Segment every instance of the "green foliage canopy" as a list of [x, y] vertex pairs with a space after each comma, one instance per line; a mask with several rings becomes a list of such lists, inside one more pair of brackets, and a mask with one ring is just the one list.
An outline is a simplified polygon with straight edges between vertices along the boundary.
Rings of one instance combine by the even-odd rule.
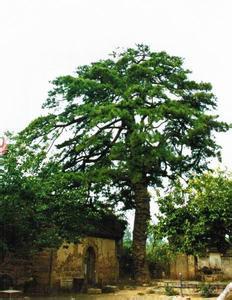
[[[86, 201], [87, 192], [84, 188], [74, 189], [69, 189], [69, 184], [72, 179], [68, 174], [61, 172], [58, 166], [53, 163], [47, 164], [39, 171], [40, 157], [35, 158], [33, 162], [33, 167], [29, 164], [36, 174], [28, 172], [27, 164], [23, 163], [19, 155], [21, 150], [17, 146], [15, 139], [11, 136], [12, 143], [9, 147], [8, 153], [1, 157], [0, 192], [0, 253], [3, 257], [7, 252], [14, 253], [19, 256], [26, 256], [47, 247], [58, 247], [64, 240], [72, 242], [77, 242], [79, 238], [86, 234], [96, 235], [98, 229], [98, 234], [112, 237], [119, 238], [125, 224], [116, 217], [110, 209], [97, 202], [91, 203]], [[116, 236], [115, 230], [119, 231]], [[103, 226], [107, 227], [105, 232]], [[99, 228], [101, 228], [101, 232], [99, 234]]]
[[184, 187], [178, 183], [170, 194], [159, 199], [160, 214], [159, 221], [156, 231], [160, 237], [164, 237], [168, 238], [170, 246], [173, 250], [191, 254], [195, 254], [204, 253], [205, 251], [214, 248], [223, 253], [231, 246], [232, 236], [232, 218], [230, 209], [232, 205], [232, 182], [231, 175], [222, 171], [212, 173], [206, 173], [200, 176], [196, 176]]
[[187, 78], [191, 71], [183, 69], [181, 57], [171, 56], [164, 52], [157, 53], [151, 52], [147, 46], [139, 45], [134, 49], [129, 49], [125, 52], [113, 55], [111, 59], [103, 60], [79, 67], [74, 76], [62, 76], [53, 81], [54, 88], [49, 93], [49, 97], [43, 106], [49, 113], [45, 116], [37, 118], [22, 132], [26, 144], [38, 155], [40, 146], [40, 153], [51, 151], [52, 145], [56, 146], [53, 158], [61, 164], [63, 170], [76, 173], [75, 185], [88, 184], [94, 186], [95, 191], [103, 193], [103, 187], [113, 187], [107, 197], [116, 201], [122, 201], [126, 207], [134, 206], [134, 198], [132, 185], [137, 182], [146, 181], [146, 185], [160, 185], [163, 177], [173, 178], [177, 174], [187, 173], [193, 169], [200, 171], [207, 168], [207, 158], [218, 156], [220, 147], [214, 141], [213, 131], [227, 131], [228, 125], [218, 121], [217, 116], [207, 113], [216, 107], [216, 100], [211, 91], [211, 84], [202, 82], [198, 83]]

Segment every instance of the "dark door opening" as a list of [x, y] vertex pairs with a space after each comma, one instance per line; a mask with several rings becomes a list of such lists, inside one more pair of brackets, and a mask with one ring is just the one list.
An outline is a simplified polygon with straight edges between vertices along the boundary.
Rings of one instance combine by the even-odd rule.
[[86, 252], [85, 261], [85, 272], [87, 284], [92, 285], [94, 285], [96, 282], [96, 270], [95, 266], [96, 262], [96, 255], [94, 250], [93, 247], [89, 247]]

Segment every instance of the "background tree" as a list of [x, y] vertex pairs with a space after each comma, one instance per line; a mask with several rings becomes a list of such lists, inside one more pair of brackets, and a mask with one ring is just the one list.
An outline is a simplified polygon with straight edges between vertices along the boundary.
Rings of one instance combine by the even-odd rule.
[[184, 188], [179, 183], [169, 195], [159, 199], [159, 205], [161, 214], [159, 217], [159, 223], [156, 230], [160, 237], [168, 238], [170, 246], [174, 251], [178, 251], [190, 254], [196, 254], [203, 253], [208, 249], [215, 248], [220, 252], [224, 252], [231, 246], [232, 238], [232, 221], [230, 209], [232, 202], [232, 180], [230, 175], [222, 171], [213, 173], [206, 173], [200, 176], [196, 176], [188, 182], [188, 186]]
[[173, 259], [175, 259], [175, 257], [169, 246], [168, 242], [163, 240], [155, 239], [153, 242], [147, 245], [147, 257], [148, 265], [151, 277], [156, 278], [169, 278], [170, 272], [170, 264]]
[[199, 172], [207, 168], [207, 159], [219, 155], [219, 149], [214, 140], [213, 132], [226, 131], [229, 126], [218, 121], [216, 116], [210, 113], [217, 105], [209, 83], [198, 83], [188, 78], [190, 72], [182, 67], [182, 59], [175, 56], [169, 56], [166, 52], [152, 53], [147, 46], [139, 45], [134, 49], [129, 49], [119, 54], [115, 53], [108, 59], [79, 67], [74, 76], [61, 76], [53, 81], [54, 88], [49, 93], [49, 97], [43, 106], [49, 114], [33, 121], [22, 133], [27, 148], [32, 147], [37, 155], [41, 151], [46, 153], [50, 148], [49, 155], [50, 159], [57, 161], [65, 173], [74, 174], [76, 179], [70, 183], [73, 187], [84, 186], [89, 190], [88, 198], [93, 202], [99, 199], [113, 205], [123, 203], [124, 209], [135, 208], [135, 215], [133, 237], [133, 250], [135, 274], [137, 281], [145, 281], [148, 275], [145, 257], [147, 226], [150, 216], [148, 186], [160, 186], [164, 178], [172, 179], [181, 174], [187, 174], [193, 170]]
[[126, 279], [131, 278], [129, 279], [133, 278], [134, 273], [133, 266], [132, 246], [132, 232], [129, 226], [128, 225], [124, 232], [122, 244], [122, 248], [121, 250], [119, 263], [120, 269], [120, 275], [119, 273], [120, 278], [124, 278]]

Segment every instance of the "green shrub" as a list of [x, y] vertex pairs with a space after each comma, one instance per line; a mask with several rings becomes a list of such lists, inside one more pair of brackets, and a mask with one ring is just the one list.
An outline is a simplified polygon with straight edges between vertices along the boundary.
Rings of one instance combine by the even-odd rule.
[[200, 287], [199, 292], [200, 290], [200, 295], [203, 297], [211, 297], [215, 295], [215, 289], [212, 285], [208, 284], [202, 284]]
[[165, 295], [170, 296], [178, 295], [178, 292], [175, 291], [173, 287], [167, 285], [165, 288]]

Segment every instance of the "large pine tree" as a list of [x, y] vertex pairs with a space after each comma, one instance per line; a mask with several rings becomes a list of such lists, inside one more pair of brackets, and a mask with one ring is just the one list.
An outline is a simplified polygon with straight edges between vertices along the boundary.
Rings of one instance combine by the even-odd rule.
[[190, 71], [184, 69], [182, 59], [175, 56], [170, 56], [164, 52], [151, 52], [147, 46], [139, 45], [134, 49], [130, 49], [118, 54], [114, 53], [109, 59], [100, 61], [79, 67], [74, 76], [62, 76], [53, 81], [54, 87], [44, 105], [49, 114], [33, 121], [22, 133], [25, 142], [32, 147], [43, 144], [42, 149], [47, 151], [53, 145], [55, 150], [49, 156], [61, 165], [64, 172], [75, 175], [70, 187], [88, 186], [91, 201], [100, 198], [110, 204], [123, 203], [125, 209], [134, 208], [135, 212], [133, 239], [134, 268], [137, 281], [142, 282], [148, 278], [145, 255], [146, 235], [147, 226], [150, 216], [150, 196], [148, 190], [149, 186], [155, 187], [161, 185], [164, 178], [171, 179], [194, 170], [200, 172], [207, 168], [207, 159], [218, 155], [220, 150], [215, 141], [213, 133], [217, 131], [226, 131], [229, 126], [218, 121], [216, 116], [211, 113], [216, 106], [216, 100], [211, 91], [211, 84], [202, 82], [198, 83], [189, 78]]

